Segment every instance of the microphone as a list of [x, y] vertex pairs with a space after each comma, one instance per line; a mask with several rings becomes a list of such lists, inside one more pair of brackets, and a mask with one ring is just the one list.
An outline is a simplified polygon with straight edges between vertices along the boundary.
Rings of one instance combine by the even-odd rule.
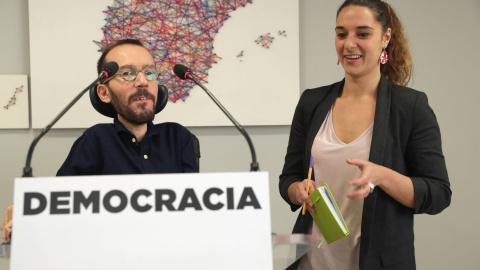
[[183, 80], [187, 79], [192, 81], [203, 89], [216, 104], [225, 114], [232, 122], [235, 126], [245, 138], [249, 146], [252, 157], [252, 161], [250, 171], [259, 171], [259, 165], [256, 159], [255, 149], [251, 140], [248, 134], [245, 130], [233, 117], [223, 106], [213, 95], [210, 91], [194, 78], [190, 70], [185, 66], [181, 64], [176, 64], [173, 70], [176, 76]]
[[104, 79], [114, 76], [117, 72], [119, 68], [118, 64], [115, 62], [110, 62], [105, 64], [98, 78], [94, 81], [71, 101], [50, 124], [45, 127], [37, 137], [33, 140], [31, 144], [28, 152], [26, 161], [26, 165], [23, 170], [23, 174], [22, 177], [32, 177], [31, 158], [32, 160], [33, 151], [35, 147], [38, 142], [51, 128], [80, 98], [86, 92], [98, 82]]

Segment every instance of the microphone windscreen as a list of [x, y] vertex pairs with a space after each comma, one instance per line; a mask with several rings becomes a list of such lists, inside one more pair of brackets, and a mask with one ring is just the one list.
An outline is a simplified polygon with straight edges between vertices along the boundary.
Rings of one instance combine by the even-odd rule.
[[106, 64], [105, 64], [102, 69], [102, 74], [104, 70], [105, 71], [107, 76], [105, 77], [108, 78], [109, 78], [115, 75], [117, 72], [119, 68], [118, 64], [115, 62], [110, 62]]
[[190, 73], [190, 70], [185, 66], [181, 64], [176, 64], [173, 70], [176, 76], [183, 80], [187, 79], [187, 74]]

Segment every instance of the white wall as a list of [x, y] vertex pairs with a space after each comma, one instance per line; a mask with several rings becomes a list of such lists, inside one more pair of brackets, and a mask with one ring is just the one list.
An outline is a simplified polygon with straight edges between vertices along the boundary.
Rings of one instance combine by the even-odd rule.
[[[480, 0], [426, 0], [422, 1], [408, 0], [390, 0], [403, 22], [409, 37], [415, 65], [415, 81], [413, 88], [424, 91], [428, 94], [430, 103], [437, 115], [443, 138], [443, 145], [453, 192], [452, 205], [438, 216], [418, 215], [415, 222], [417, 269], [480, 269], [480, 258], [478, 254], [479, 235], [476, 228], [480, 221], [480, 215], [477, 206], [480, 202], [476, 193], [480, 188], [476, 173], [480, 159], [480, 144], [477, 137], [480, 133], [479, 108], [480, 92], [476, 82], [480, 74], [480, 54], [478, 48], [480, 41]], [[301, 89], [327, 84], [342, 79], [342, 68], [336, 65], [337, 59], [334, 48], [335, 10], [341, 1], [323, 0], [300, 0], [300, 69]], [[276, 126], [272, 127], [247, 127], [256, 148], [261, 170], [269, 172], [271, 184], [272, 230], [279, 233], [288, 233], [292, 228], [296, 214], [289, 213], [289, 209], [278, 194], [277, 184], [288, 140], [289, 126]], [[28, 0], [0, 1], [0, 74], [30, 74], [28, 28]], [[245, 171], [249, 170], [250, 156], [246, 142], [234, 127], [190, 128], [200, 138], [202, 151], [201, 172]], [[12, 201], [13, 179], [21, 176], [28, 147], [40, 130], [0, 130], [0, 216]], [[35, 150], [32, 164], [34, 176], [53, 176], [66, 156], [73, 142], [84, 130], [70, 130], [53, 130], [40, 141]], [[0, 257], [0, 269], [8, 269], [8, 260]], [[80, 90], [84, 83], [64, 86]], [[333, 71], [338, 72], [338, 76], [325, 77]], [[56, 74], [52, 70], [52, 81]]]

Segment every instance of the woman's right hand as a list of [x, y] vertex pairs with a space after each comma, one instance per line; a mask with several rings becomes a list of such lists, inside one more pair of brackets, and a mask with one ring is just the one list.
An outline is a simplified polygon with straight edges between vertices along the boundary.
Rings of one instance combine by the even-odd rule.
[[306, 209], [310, 212], [315, 214], [315, 210], [313, 206], [313, 203], [308, 195], [314, 191], [315, 189], [319, 187], [313, 180], [310, 180], [310, 185], [307, 194], [307, 191], [308, 179], [304, 179], [303, 181], [299, 182], [295, 182], [289, 186], [288, 190], [288, 194], [291, 202], [296, 205], [302, 205], [306, 202]]
[[2, 240], [6, 242], [6, 241], [10, 241], [10, 234], [12, 230], [12, 226], [13, 210], [13, 205], [12, 205], [7, 208], [7, 213], [6, 211], [5, 217], [1, 224], [0, 229], [2, 233]]

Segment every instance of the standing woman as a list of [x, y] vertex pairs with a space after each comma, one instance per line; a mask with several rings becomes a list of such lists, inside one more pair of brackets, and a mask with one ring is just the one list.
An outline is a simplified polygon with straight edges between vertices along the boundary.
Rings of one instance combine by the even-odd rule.
[[[314, 249], [298, 260], [292, 269], [399, 269], [415, 270], [414, 234], [414, 214], [437, 214], [450, 205], [451, 193], [444, 157], [442, 152], [440, 131], [437, 121], [424, 93], [405, 87], [411, 77], [413, 68], [407, 42], [400, 22], [389, 5], [379, 0], [346, 0], [337, 11], [335, 45], [339, 61], [345, 70], [345, 79], [331, 85], [304, 91], [299, 101], [293, 118], [285, 162], [279, 183], [280, 194], [295, 212], [305, 202], [308, 211], [314, 212], [313, 205], [307, 194], [307, 175], [310, 157], [314, 157], [313, 177], [316, 182], [312, 182], [308, 193], [323, 183], [328, 184], [342, 213], [350, 232], [348, 236]], [[292, 233], [311, 233], [323, 240], [323, 237], [309, 214], [302, 216], [300, 212]]]

